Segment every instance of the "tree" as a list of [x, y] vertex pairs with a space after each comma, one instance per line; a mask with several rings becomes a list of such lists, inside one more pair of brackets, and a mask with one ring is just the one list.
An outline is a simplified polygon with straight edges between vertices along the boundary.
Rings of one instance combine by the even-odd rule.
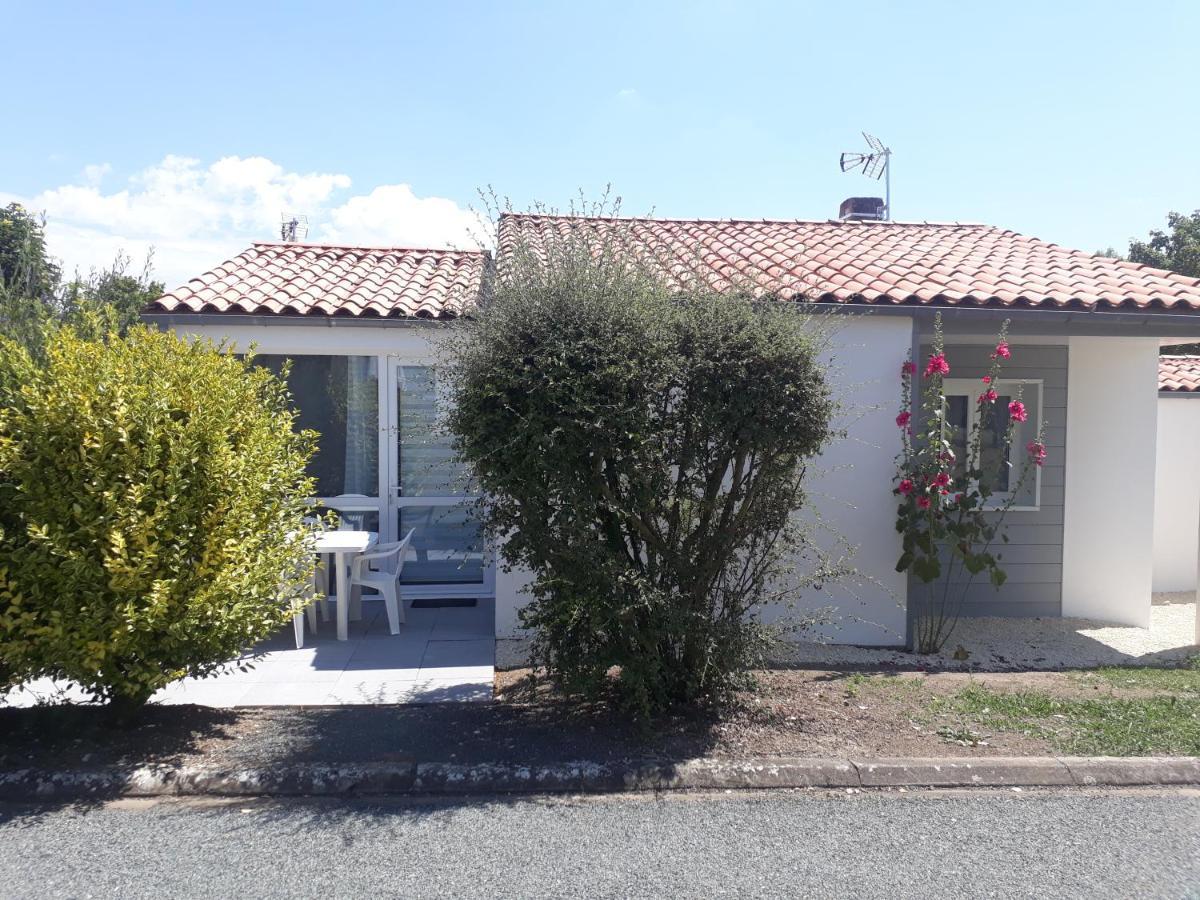
[[1200, 210], [1187, 215], [1171, 211], [1167, 217], [1169, 231], [1151, 231], [1148, 241], [1131, 240], [1128, 257], [1129, 261], [1166, 269], [1194, 278], [1200, 278]]
[[[509, 247], [490, 302], [451, 338], [448, 345], [449, 425], [486, 498], [481, 509], [487, 528], [504, 546], [506, 563], [531, 569], [533, 600], [521, 615], [534, 634], [535, 659], [569, 692], [597, 699], [614, 688], [625, 707], [644, 717], [678, 703], [721, 699], [746, 682], [746, 668], [759, 660], [770, 635], [755, 617], [764, 604], [788, 600], [803, 576], [830, 577], [795, 513], [804, 504], [806, 463], [834, 436], [830, 422], [835, 409], [820, 358], [822, 336], [813, 319], [798, 305], [669, 288], [620, 249], [622, 236], [599, 242], [570, 234], [535, 247]], [[813, 569], [797, 578], [793, 568], [807, 560]]]
[[152, 256], [148, 256], [140, 273], [131, 272], [131, 259], [120, 251], [110, 267], [83, 276], [78, 273], [68, 282], [62, 283], [60, 266], [48, 256], [44, 232], [45, 220], [29, 213], [15, 202], [0, 212], [0, 332], [41, 359], [47, 329], [68, 324], [87, 336], [122, 335], [139, 320], [141, 309], [163, 293], [163, 284], [152, 279]]
[[204, 676], [275, 630], [297, 610], [314, 564], [304, 545], [306, 501], [314, 487], [304, 470], [314, 447], [315, 433], [294, 431], [295, 416], [284, 384], [268, 371], [228, 351], [141, 326], [122, 336], [88, 341], [66, 326], [49, 334], [43, 363], [12, 341], [0, 339], [0, 674], [0, 688], [40, 675], [68, 679], [121, 707], [138, 706], [159, 688], [183, 676]]
[[58, 288], [61, 272], [58, 266], [48, 257], [44, 232], [46, 219], [31, 214], [15, 201], [0, 211], [0, 281], [6, 289], [16, 295], [50, 302]]
[[60, 304], [62, 321], [80, 327], [98, 328], [102, 331], [124, 334], [139, 321], [141, 310], [164, 293], [164, 283], [151, 279], [152, 256], [148, 256], [140, 273], [132, 274], [130, 270], [131, 259], [123, 253], [119, 253], [109, 269], [91, 272], [87, 279], [78, 275], [62, 289]]
[[[1152, 230], [1147, 241], [1130, 241], [1128, 261], [1171, 270], [1190, 277], [1200, 278], [1200, 209], [1189, 215], [1172, 212], [1167, 217], [1169, 232]], [[1192, 343], [1162, 348], [1165, 353], [1190, 354], [1200, 353], [1200, 344]]]

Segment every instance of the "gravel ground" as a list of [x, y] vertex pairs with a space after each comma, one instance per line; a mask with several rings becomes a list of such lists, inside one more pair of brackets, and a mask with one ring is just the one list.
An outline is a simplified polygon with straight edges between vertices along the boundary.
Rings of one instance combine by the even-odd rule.
[[[899, 650], [796, 641], [789, 653], [780, 654], [773, 663], [822, 669], [839, 668], [922, 668], [969, 671], [1049, 670], [1129, 665], [1151, 665], [1181, 661], [1200, 651], [1195, 642], [1196, 605], [1194, 592], [1155, 594], [1149, 629], [1112, 625], [1079, 618], [962, 618], [947, 646], [938, 655], [920, 656]], [[503, 670], [527, 666], [527, 642], [519, 640], [497, 640], [496, 669]], [[964, 660], [954, 659], [954, 652], [961, 646], [970, 655]]]
[[1200, 798], [1194, 791], [1096, 794], [1076, 790], [1051, 793], [865, 794], [783, 793], [543, 800], [465, 798], [449, 803], [287, 802], [245, 801], [234, 803], [127, 802], [88, 810], [0, 809], [0, 895], [7, 897], [463, 897], [769, 897], [784, 896], [932, 898], [1001, 897], [1175, 898], [1193, 895], [1200, 882]]
[[[792, 664], [821, 667], [864, 666], [924, 667], [952, 670], [998, 671], [1088, 668], [1099, 666], [1152, 665], [1185, 659], [1198, 651], [1195, 641], [1195, 593], [1155, 595], [1150, 629], [1110, 625], [1085, 619], [1069, 618], [963, 618], [941, 654], [919, 656], [901, 651], [808, 643], [797, 644], [795, 651], [785, 660]], [[954, 652], [961, 646], [970, 655], [964, 660], [954, 659]]]

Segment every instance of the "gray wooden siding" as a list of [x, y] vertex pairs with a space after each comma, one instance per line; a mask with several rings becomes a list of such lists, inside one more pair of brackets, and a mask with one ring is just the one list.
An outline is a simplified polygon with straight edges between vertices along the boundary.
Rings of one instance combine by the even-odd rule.
[[[986, 581], [951, 585], [952, 589], [966, 588], [965, 616], [1060, 616], [1061, 600], [1067, 380], [1068, 355], [1066, 346], [1012, 344], [1012, 358], [1002, 369], [1002, 379], [1040, 379], [1043, 383], [1041, 416], [1046, 423], [1047, 460], [1041, 474], [1041, 503], [1039, 511], [1010, 511], [1004, 520], [1010, 543], [997, 545], [1008, 580], [998, 591]], [[946, 344], [951, 378], [981, 378], [989, 370], [991, 346]], [[927, 588], [914, 579], [910, 579], [910, 593]], [[923, 345], [921, 359], [927, 359], [930, 349]]]

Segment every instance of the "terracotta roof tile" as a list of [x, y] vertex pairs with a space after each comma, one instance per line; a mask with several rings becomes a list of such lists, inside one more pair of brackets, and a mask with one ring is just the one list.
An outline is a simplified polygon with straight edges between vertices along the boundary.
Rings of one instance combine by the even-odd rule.
[[1159, 360], [1159, 392], [1193, 392], [1200, 391], [1200, 356], [1162, 356]]
[[713, 290], [729, 282], [753, 293], [840, 303], [1001, 306], [1097, 309], [1139, 308], [1200, 310], [1200, 279], [1074, 250], [990, 226], [972, 224], [791, 221], [621, 219], [507, 214], [501, 218], [499, 261], [522, 241], [535, 250], [558, 236], [586, 231], [599, 240], [609, 236], [644, 254], [680, 286], [697, 283]]
[[489, 255], [482, 251], [429, 250], [258, 242], [234, 259], [224, 263], [151, 303], [146, 312], [222, 313], [291, 316], [345, 316], [367, 318], [454, 318], [478, 302]]

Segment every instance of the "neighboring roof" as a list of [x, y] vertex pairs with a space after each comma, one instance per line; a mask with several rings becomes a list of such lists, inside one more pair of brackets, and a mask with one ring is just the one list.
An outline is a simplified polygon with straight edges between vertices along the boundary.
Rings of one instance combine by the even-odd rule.
[[343, 246], [320, 244], [262, 242], [149, 304], [146, 313], [217, 313], [292, 316], [342, 316], [362, 318], [453, 318], [478, 301], [489, 256], [486, 252]]
[[1161, 356], [1159, 360], [1159, 391], [1175, 393], [1200, 392], [1200, 356]]
[[536, 251], [557, 236], [586, 231], [597, 240], [608, 237], [644, 257], [681, 285], [696, 277], [707, 289], [750, 289], [753, 293], [849, 304], [899, 304], [1093, 309], [1128, 308], [1200, 311], [1200, 279], [1062, 247], [1010, 231], [980, 224], [805, 221], [625, 219], [506, 214], [500, 220], [500, 261], [522, 242]]

